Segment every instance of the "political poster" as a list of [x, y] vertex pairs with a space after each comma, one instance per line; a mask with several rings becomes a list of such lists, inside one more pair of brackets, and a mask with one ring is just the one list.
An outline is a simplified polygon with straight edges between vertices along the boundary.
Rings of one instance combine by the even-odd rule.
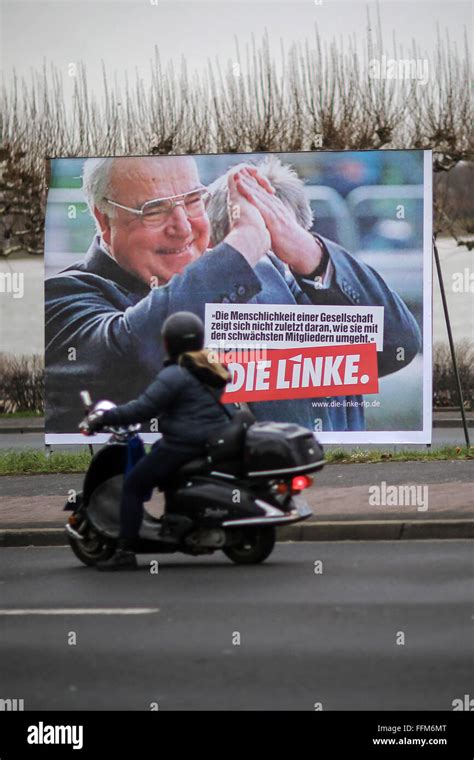
[[[227, 365], [231, 378], [222, 400], [227, 404], [247, 402], [258, 420], [292, 421], [311, 429], [322, 443], [429, 443], [431, 439], [431, 318], [432, 152], [395, 150], [175, 156], [144, 156], [52, 159], [46, 219], [45, 266], [46, 443], [90, 443], [77, 430], [83, 415], [79, 393], [87, 389], [94, 400], [107, 399], [119, 405], [139, 396], [163, 366], [166, 356], [160, 334], [166, 317], [178, 311], [193, 311], [205, 325], [205, 344], [213, 357]], [[142, 426], [144, 440], [151, 443], [160, 436], [159, 417]], [[106, 441], [108, 436], [100, 433], [93, 442]]]

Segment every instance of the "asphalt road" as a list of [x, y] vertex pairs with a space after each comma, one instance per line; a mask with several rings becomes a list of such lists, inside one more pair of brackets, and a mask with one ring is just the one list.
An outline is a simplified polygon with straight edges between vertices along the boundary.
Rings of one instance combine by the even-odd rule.
[[[472, 692], [473, 672], [472, 615], [472, 541], [405, 542], [366, 542], [278, 544], [268, 563], [253, 568], [237, 567], [220, 554], [204, 558], [159, 556], [159, 574], [150, 573], [151, 556], [141, 556], [139, 572], [106, 575], [80, 565], [67, 548], [3, 549], [0, 553], [1, 698], [24, 699], [25, 709], [149, 710], [152, 702], [162, 710], [262, 710], [313, 710], [316, 702], [325, 710], [452, 710], [452, 701]], [[4, 615], [3, 610], [65, 610], [78, 609], [80, 614]], [[146, 614], [117, 614], [129, 608], [151, 608]], [[115, 608], [115, 614], [84, 614], [98, 608]]]

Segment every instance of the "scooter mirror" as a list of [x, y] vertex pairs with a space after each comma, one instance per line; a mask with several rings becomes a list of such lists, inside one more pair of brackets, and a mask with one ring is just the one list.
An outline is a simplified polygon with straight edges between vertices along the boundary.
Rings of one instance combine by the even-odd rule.
[[85, 390], [80, 392], [80, 397], [85, 409], [88, 410], [92, 407], [92, 400], [89, 391]]

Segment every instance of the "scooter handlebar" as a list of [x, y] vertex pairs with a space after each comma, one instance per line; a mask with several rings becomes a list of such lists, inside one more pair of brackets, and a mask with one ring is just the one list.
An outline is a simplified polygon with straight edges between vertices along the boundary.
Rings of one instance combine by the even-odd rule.
[[90, 430], [89, 426], [87, 422], [87, 417], [80, 423], [79, 428], [79, 430], [82, 434], [86, 436], [90, 436], [94, 434], [90, 431]]
[[[80, 398], [85, 408], [86, 416], [79, 425], [79, 429], [82, 434], [86, 436], [91, 436], [95, 434], [90, 429], [88, 417], [93, 412], [105, 411], [112, 408], [115, 408], [116, 404], [107, 400], [101, 400], [94, 404], [89, 391], [85, 390], [80, 392]], [[107, 432], [116, 435], [133, 434], [138, 432], [142, 426], [139, 423], [126, 426], [104, 426], [101, 432]]]

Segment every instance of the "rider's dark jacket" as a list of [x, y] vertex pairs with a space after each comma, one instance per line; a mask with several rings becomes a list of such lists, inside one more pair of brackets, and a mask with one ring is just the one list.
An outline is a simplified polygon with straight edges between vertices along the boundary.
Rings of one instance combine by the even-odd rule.
[[229, 422], [229, 417], [218, 401], [227, 382], [210, 367], [199, 366], [193, 361], [192, 354], [186, 354], [181, 357], [180, 364], [168, 361], [166, 366], [158, 373], [155, 379], [137, 399], [105, 412], [100, 421], [105, 425], [126, 425], [158, 418], [159, 430], [165, 442], [178, 447], [204, 444], [211, 433]]

